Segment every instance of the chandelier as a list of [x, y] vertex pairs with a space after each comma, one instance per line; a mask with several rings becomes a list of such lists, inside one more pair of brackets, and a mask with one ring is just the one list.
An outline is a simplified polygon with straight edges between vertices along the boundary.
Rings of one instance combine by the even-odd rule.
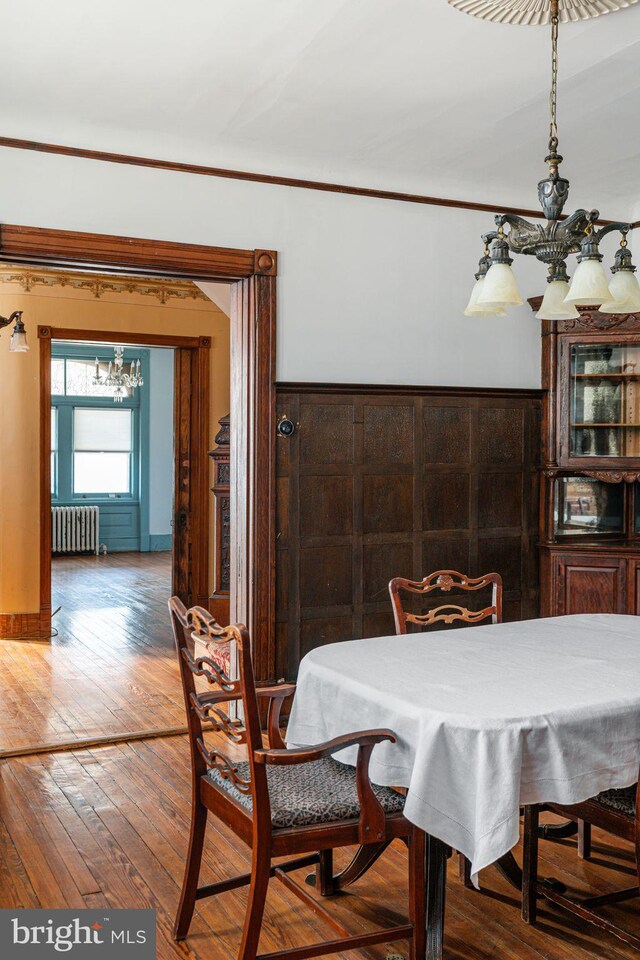
[[[558, 150], [557, 103], [558, 51], [559, 21], [585, 19], [628, 6], [637, 0], [449, 0], [450, 4], [467, 13], [484, 19], [506, 23], [532, 24], [551, 23], [551, 50], [550, 130], [547, 156], [548, 176], [538, 183], [538, 198], [547, 222], [534, 224], [514, 214], [500, 214], [495, 217], [496, 229], [483, 235], [484, 249], [469, 302], [464, 312], [465, 316], [481, 317], [504, 316], [509, 306], [523, 304], [511, 266], [513, 260], [510, 253], [532, 255], [548, 266], [547, 287], [537, 317], [544, 320], [565, 320], [579, 317], [577, 305], [596, 306], [602, 313], [621, 314], [640, 312], [640, 288], [627, 244], [627, 234], [632, 228], [631, 223], [607, 222], [598, 229], [599, 211], [579, 209], [565, 218], [562, 213], [569, 191], [569, 181], [558, 172], [563, 159]], [[612, 231], [620, 231], [621, 239], [611, 270], [613, 277], [609, 281], [602, 265], [603, 257], [599, 250], [601, 239]], [[571, 282], [567, 273], [567, 256], [578, 253], [578, 263]]]
[[91, 382], [95, 385], [114, 388], [114, 402], [122, 403], [127, 391], [143, 386], [144, 380], [140, 373], [140, 360], [131, 361], [128, 371], [125, 367], [123, 346], [114, 347], [115, 361], [109, 361], [107, 375], [103, 377], [100, 371], [100, 364], [97, 356], [95, 362], [95, 375]]

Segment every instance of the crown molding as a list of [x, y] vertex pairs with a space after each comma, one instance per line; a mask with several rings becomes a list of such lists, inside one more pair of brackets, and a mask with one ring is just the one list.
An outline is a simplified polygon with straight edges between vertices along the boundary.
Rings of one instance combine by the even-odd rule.
[[[496, 204], [437, 197], [433, 196], [385, 190], [236, 170], [182, 162], [156, 159], [7, 137], [0, 137], [0, 147], [46, 153], [105, 162], [145, 167], [202, 176], [230, 179], [356, 196], [500, 214], [505, 213], [538, 219], [544, 219], [543, 211]], [[611, 221], [601, 220], [602, 225]]]

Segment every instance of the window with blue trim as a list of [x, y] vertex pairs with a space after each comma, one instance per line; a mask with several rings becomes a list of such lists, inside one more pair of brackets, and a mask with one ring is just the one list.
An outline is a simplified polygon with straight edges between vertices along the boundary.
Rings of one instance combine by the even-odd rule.
[[[113, 356], [112, 348], [106, 346], [90, 347], [79, 345], [53, 344], [51, 367], [52, 410], [51, 473], [52, 498], [59, 504], [90, 500], [94, 502], [120, 500], [139, 501], [141, 464], [140, 389], [130, 390], [120, 403], [114, 403], [114, 388], [92, 384], [97, 362], [102, 373], [106, 371]], [[140, 357], [141, 351], [125, 351], [125, 360], [129, 362]]]

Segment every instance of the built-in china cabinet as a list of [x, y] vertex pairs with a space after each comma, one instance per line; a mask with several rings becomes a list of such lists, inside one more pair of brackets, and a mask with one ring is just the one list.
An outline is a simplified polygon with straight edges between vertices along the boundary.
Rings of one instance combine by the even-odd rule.
[[541, 495], [541, 616], [594, 612], [640, 614], [640, 315], [605, 315], [592, 308], [580, 308], [579, 319], [543, 322], [543, 383], [547, 399], [544, 421]]

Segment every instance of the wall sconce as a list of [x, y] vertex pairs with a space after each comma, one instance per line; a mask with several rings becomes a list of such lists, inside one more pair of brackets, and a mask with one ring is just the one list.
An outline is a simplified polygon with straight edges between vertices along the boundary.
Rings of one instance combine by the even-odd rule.
[[0, 316], [0, 330], [15, 321], [13, 332], [10, 341], [9, 352], [25, 352], [29, 350], [25, 327], [22, 318], [23, 311], [15, 311], [7, 318]]

